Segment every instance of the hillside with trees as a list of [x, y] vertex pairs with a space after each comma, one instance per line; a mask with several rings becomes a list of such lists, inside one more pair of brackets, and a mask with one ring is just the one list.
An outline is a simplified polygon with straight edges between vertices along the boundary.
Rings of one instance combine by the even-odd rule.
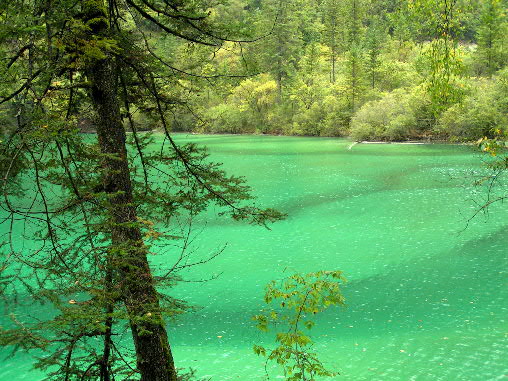
[[[214, 10], [209, 17], [229, 22], [245, 32], [251, 42], [228, 42], [218, 50], [192, 44], [181, 44], [171, 53], [173, 61], [185, 65], [183, 70], [191, 74], [179, 82], [178, 93], [187, 93], [186, 107], [175, 110], [172, 129], [205, 133], [242, 133], [320, 136], [349, 136], [356, 140], [377, 140], [400, 141], [412, 139], [467, 141], [495, 135], [506, 128], [507, 117], [508, 81], [508, 41], [507, 2], [499, 0], [427, 0], [405, 1], [364, 0], [258, 1], [236, 0]], [[159, 48], [162, 54], [169, 51], [166, 43], [159, 41]], [[197, 67], [196, 58], [202, 63]]]

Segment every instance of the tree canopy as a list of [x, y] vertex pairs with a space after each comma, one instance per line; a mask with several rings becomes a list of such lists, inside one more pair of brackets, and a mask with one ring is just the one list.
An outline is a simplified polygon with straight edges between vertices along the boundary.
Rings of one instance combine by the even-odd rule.
[[[27, 292], [30, 302], [38, 301], [47, 306], [47, 317], [11, 315], [11, 323], [2, 328], [1, 344], [43, 351], [36, 366], [46, 370], [50, 380], [90, 379], [111, 380], [122, 373], [127, 379], [139, 374], [140, 380], [176, 380], [177, 376], [165, 328], [165, 319], [187, 310], [185, 302], [171, 298], [169, 288], [179, 279], [178, 270], [208, 259], [189, 260], [185, 247], [191, 220], [213, 203], [232, 218], [263, 225], [281, 218], [281, 214], [271, 209], [260, 209], [253, 205], [248, 187], [242, 178], [226, 175], [219, 165], [208, 160], [206, 151], [191, 144], [179, 147], [171, 133], [177, 108], [186, 106], [184, 78], [193, 76], [158, 54], [159, 40], [171, 45], [200, 45], [218, 49], [227, 41], [235, 44], [235, 30], [213, 25], [211, 6], [220, 6], [220, 2], [114, 1], [91, 0], [79, 1], [2, 1], [0, 39], [3, 60], [0, 102], [4, 127], [1, 146], [3, 250], [1, 270], [2, 293], [6, 303], [16, 303], [17, 295]], [[162, 148], [154, 148], [154, 136], [139, 131], [137, 119], [143, 117], [164, 130]], [[126, 329], [132, 333], [133, 352], [122, 350], [117, 341], [118, 332]], [[168, 256], [167, 266], [152, 268], [148, 259], [154, 249]], [[34, 237], [29, 250], [20, 242], [27, 236]], [[90, 128], [96, 135], [83, 135], [81, 131]], [[179, 241], [181, 249], [174, 250], [173, 240]], [[21, 237], [13, 233], [22, 227]]]

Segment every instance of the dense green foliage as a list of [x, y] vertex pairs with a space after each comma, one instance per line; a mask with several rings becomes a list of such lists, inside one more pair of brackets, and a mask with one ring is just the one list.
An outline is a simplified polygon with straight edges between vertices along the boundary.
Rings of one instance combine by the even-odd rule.
[[340, 271], [321, 271], [304, 275], [296, 274], [280, 281], [273, 281], [267, 285], [265, 295], [265, 302], [272, 307], [253, 317], [261, 331], [268, 332], [272, 326], [277, 329], [276, 338], [277, 347], [270, 349], [258, 345], [254, 345], [254, 351], [259, 355], [267, 357], [267, 361], [274, 361], [282, 367], [286, 380], [293, 381], [304, 380], [314, 380], [316, 376], [327, 377], [333, 377], [335, 373], [325, 368], [316, 353], [310, 352], [314, 343], [312, 339], [305, 331], [310, 331], [315, 324], [315, 316], [333, 306], [344, 305], [344, 299], [339, 286], [346, 281]]
[[[198, 117], [189, 112], [178, 117], [179, 128], [188, 131], [215, 133], [257, 133], [322, 136], [351, 136], [356, 139], [369, 140], [443, 139], [460, 141], [480, 138], [491, 133], [493, 128], [504, 129], [507, 112], [500, 97], [490, 97], [484, 93], [499, 87], [508, 56], [508, 35], [507, 2], [503, 0], [449, 1], [436, 0], [394, 1], [375, 0], [319, 1], [236, 0], [217, 17], [233, 17], [247, 29], [255, 42], [248, 44], [232, 43], [224, 50], [208, 52], [206, 47], [189, 51], [182, 49], [181, 62], [200, 54], [208, 63], [201, 71], [189, 65], [189, 70], [198, 77], [220, 72], [231, 76], [217, 81], [196, 77], [191, 82], [201, 91], [187, 103]], [[483, 107], [482, 113], [487, 119], [477, 116], [474, 121], [463, 115], [451, 122], [452, 115], [465, 108], [472, 114], [471, 107]], [[396, 102], [394, 110], [378, 111]]]

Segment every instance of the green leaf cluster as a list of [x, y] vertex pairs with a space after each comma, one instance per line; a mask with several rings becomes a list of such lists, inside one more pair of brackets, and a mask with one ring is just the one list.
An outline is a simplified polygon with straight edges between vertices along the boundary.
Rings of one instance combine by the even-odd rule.
[[341, 271], [320, 271], [303, 275], [296, 274], [279, 281], [273, 281], [267, 285], [264, 300], [270, 307], [266, 309], [260, 314], [253, 317], [259, 330], [266, 332], [276, 328], [275, 341], [277, 345], [273, 350], [255, 344], [253, 352], [280, 365], [287, 380], [314, 380], [316, 376], [325, 377], [333, 377], [336, 373], [325, 368], [317, 354], [313, 353], [311, 349], [314, 343], [311, 337], [306, 331], [310, 331], [315, 325], [315, 316], [333, 306], [345, 306], [345, 301], [340, 289], [345, 280]]

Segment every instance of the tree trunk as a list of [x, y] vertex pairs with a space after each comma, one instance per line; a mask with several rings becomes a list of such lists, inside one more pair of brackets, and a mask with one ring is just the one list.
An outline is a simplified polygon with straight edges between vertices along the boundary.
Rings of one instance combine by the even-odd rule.
[[117, 89], [117, 72], [113, 58], [109, 58], [95, 62], [90, 66], [87, 75], [91, 84], [91, 99], [98, 117], [97, 126], [98, 142], [103, 156], [103, 188], [110, 198], [109, 207], [112, 247], [109, 260], [112, 272], [116, 273], [125, 306], [129, 315], [131, 329], [137, 357], [137, 367], [140, 372], [142, 381], [176, 381], [176, 373], [163, 319], [161, 315], [159, 301], [147, 258], [147, 250], [143, 243], [142, 234], [137, 224], [136, 208], [133, 204], [132, 186], [126, 148], [126, 136], [121, 117]]
[[336, 59], [335, 46], [332, 46], [332, 55], [331, 59], [332, 63], [331, 76], [331, 83], [334, 84], [336, 80], [335, 71], [336, 73]]

